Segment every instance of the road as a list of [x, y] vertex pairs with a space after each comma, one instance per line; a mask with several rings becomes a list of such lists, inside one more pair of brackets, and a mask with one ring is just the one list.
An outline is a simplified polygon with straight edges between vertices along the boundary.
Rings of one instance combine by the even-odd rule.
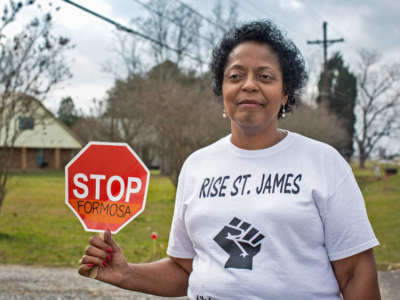
[[[78, 275], [76, 269], [64, 268], [45, 268], [22, 266], [4, 265], [0, 265], [0, 300], [41, 299], [45, 300], [82, 299], [98, 299], [96, 300], [115, 299], [149, 300], [166, 299], [166, 298], [147, 295], [119, 289], [100, 282], [82, 277]], [[400, 300], [400, 270], [386, 272], [379, 272], [378, 274], [382, 297], [383, 300]], [[183, 300], [187, 298], [182, 297], [180, 298], [167, 298], [170, 299], [178, 299]]]

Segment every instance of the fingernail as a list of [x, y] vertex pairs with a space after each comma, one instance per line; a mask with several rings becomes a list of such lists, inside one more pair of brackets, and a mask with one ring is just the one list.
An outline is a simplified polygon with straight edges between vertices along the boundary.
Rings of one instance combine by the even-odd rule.
[[104, 264], [102, 265], [106, 267], [107, 265], [108, 267], [108, 263], [105, 261], [104, 260], [102, 264]]
[[111, 248], [107, 248], [106, 251], [106, 252], [111, 253], [112, 253], [112, 249]]
[[111, 260], [111, 255], [107, 255], [106, 257], [106, 261], [110, 262]]
[[94, 264], [90, 263], [86, 265], [91, 268], [92, 266], [93, 268]]

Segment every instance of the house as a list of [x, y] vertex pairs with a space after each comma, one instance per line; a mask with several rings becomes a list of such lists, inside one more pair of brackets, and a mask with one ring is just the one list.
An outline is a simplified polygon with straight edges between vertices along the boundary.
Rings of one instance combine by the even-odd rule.
[[[22, 98], [14, 101], [18, 104], [11, 115], [8, 125], [8, 133], [3, 123], [0, 132], [0, 147], [11, 145], [12, 152], [10, 162], [10, 169], [15, 170], [30, 170], [43, 168], [50, 169], [60, 169], [82, 148], [83, 144], [81, 140], [65, 125], [56, 118], [41, 102], [34, 98], [26, 95]], [[9, 142], [15, 137], [13, 143]], [[8, 142], [5, 141], [8, 136]]]

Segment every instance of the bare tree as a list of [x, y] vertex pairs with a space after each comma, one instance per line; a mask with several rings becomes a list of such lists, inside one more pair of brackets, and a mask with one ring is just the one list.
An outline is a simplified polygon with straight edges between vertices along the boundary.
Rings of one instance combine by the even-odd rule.
[[148, 18], [138, 18], [134, 21], [139, 24], [139, 26], [144, 33], [148, 35], [152, 38], [161, 44], [151, 43], [151, 47], [153, 55], [155, 58], [156, 65], [164, 61], [168, 58], [168, 49], [162, 46], [162, 44], [168, 44], [168, 29], [172, 26], [166, 18], [169, 13], [169, 8], [168, 6], [172, 4], [164, 0], [156, 0], [154, 1], [149, 1], [147, 5], [151, 5], [152, 9], [149, 14]]
[[306, 136], [329, 144], [338, 149], [342, 148], [346, 143], [348, 139], [348, 134], [344, 128], [343, 125], [335, 114], [328, 111], [328, 109], [323, 104], [314, 108], [306, 104], [300, 104], [284, 119], [279, 122], [280, 127], [299, 133]]
[[152, 166], [156, 157], [163, 174], [168, 175], [175, 184], [183, 162], [191, 152], [214, 141], [228, 132], [228, 123], [222, 119], [222, 107], [211, 93], [209, 78], [201, 77], [192, 72], [183, 72], [176, 64], [167, 61], [155, 67], [144, 75], [135, 75], [123, 81], [119, 79], [108, 93], [105, 112], [102, 116], [102, 121], [112, 119], [114, 123], [115, 138], [131, 145], [147, 165]]
[[117, 80], [127, 78], [136, 74], [140, 74], [144, 73], [144, 66], [142, 62], [141, 54], [143, 50], [143, 43], [139, 40], [128, 33], [119, 31], [115, 31], [114, 35], [114, 39], [110, 50], [114, 55], [104, 63], [103, 67], [103, 71], [112, 74]]
[[71, 128], [83, 142], [87, 143], [91, 141], [109, 141], [109, 128], [103, 118], [91, 116], [83, 116], [78, 119]]
[[156, 129], [159, 144], [158, 149], [161, 160], [161, 171], [172, 179], [173, 183], [176, 184], [180, 169], [184, 161], [190, 153], [215, 141], [228, 133], [229, 129], [229, 121], [222, 119], [222, 104], [219, 104], [213, 95], [208, 81], [200, 78], [191, 84], [186, 84], [181, 81], [175, 80], [165, 81], [162, 85], [156, 84], [153, 89], [149, 89], [153, 92], [150, 99], [155, 99], [154, 103], [152, 107], [154, 125]]
[[[222, 107], [213, 96], [210, 89], [210, 83], [202, 72], [203, 63], [187, 59], [186, 53], [198, 57], [200, 62], [202, 56], [209, 54], [217, 39], [213, 34], [218, 26], [224, 32], [237, 22], [236, 1], [231, 1], [232, 4], [228, 13], [220, 11], [215, 16], [215, 22], [211, 21], [209, 28], [202, 27], [205, 22], [202, 15], [181, 2], [161, 0], [149, 1], [134, 0], [148, 11], [148, 16], [132, 21], [142, 32], [158, 42], [151, 44], [152, 59], [156, 63], [146, 70], [136, 67], [148, 65], [149, 57], [132, 50], [139, 46], [137, 42], [130, 44], [128, 36], [119, 40], [117, 54], [130, 71], [126, 79], [119, 77], [114, 86], [109, 92], [106, 101], [106, 112], [103, 116], [110, 125], [113, 140], [117, 139], [131, 144], [147, 164], [151, 164], [155, 155], [160, 159], [163, 174], [169, 175], [175, 183], [181, 166], [188, 154], [220, 137], [228, 132], [228, 125], [222, 118]], [[207, 36], [201, 32], [202, 28], [207, 29]], [[173, 51], [170, 47], [178, 51]]]
[[238, 21], [238, 14], [237, 7], [238, 9], [238, 4], [236, 0], [231, 0], [228, 10], [223, 5], [221, 0], [217, 0], [212, 10], [212, 15], [211, 22], [208, 23], [209, 33], [210, 37], [213, 42], [214, 43], [210, 45], [212, 50], [215, 45], [222, 37], [225, 33], [236, 25]]
[[113, 123], [113, 139], [127, 143], [133, 146], [135, 150], [146, 164], [150, 166], [155, 154], [155, 149], [157, 142], [155, 138], [152, 107], [154, 99], [149, 97], [151, 87], [149, 86], [150, 80], [140, 75], [133, 75], [125, 80], [117, 80], [113, 88], [108, 91], [107, 106], [104, 116], [109, 118]]
[[106, 101], [93, 98], [91, 106], [88, 113], [84, 113], [83, 111], [80, 111], [78, 120], [74, 124], [71, 128], [75, 133], [84, 143], [88, 143], [90, 141], [110, 141], [110, 123], [109, 118], [104, 117], [106, 109]]
[[199, 36], [199, 32], [201, 24], [200, 17], [187, 7], [179, 2], [163, 0], [153, 0], [146, 3], [139, 1], [148, 11], [148, 16], [144, 18], [138, 18], [133, 21], [138, 25], [142, 32], [150, 37], [158, 43], [151, 43], [151, 49], [157, 65], [167, 60], [170, 60], [179, 65], [182, 63], [185, 57], [184, 53], [194, 52]]
[[[12, 154], [14, 144], [23, 127], [18, 124], [21, 120], [17, 117], [29, 117], [33, 120], [41, 120], [34, 117], [35, 111], [32, 101], [32, 96], [39, 99], [44, 97], [57, 83], [71, 76], [62, 54], [65, 50], [70, 48], [68, 39], [61, 36], [55, 36], [51, 34], [52, 16], [50, 12], [45, 13], [41, 12], [42, 17], [36, 17], [25, 26], [22, 31], [12, 36], [7, 35], [7, 27], [14, 22], [16, 17], [23, 8], [25, 4], [10, 0], [4, 6], [0, 26], [0, 144], [0, 209], [6, 194], [6, 185], [8, 177], [10, 158]], [[25, 5], [35, 5], [35, 0], [28, 0]]]
[[357, 117], [355, 138], [358, 149], [359, 157], [359, 163], [361, 168], [365, 168], [365, 163], [383, 137], [393, 137], [399, 132], [400, 92], [400, 63], [393, 63], [384, 65], [380, 64], [380, 57], [376, 52], [365, 50], [360, 50], [360, 62], [357, 74], [358, 96], [356, 107], [356, 113]]

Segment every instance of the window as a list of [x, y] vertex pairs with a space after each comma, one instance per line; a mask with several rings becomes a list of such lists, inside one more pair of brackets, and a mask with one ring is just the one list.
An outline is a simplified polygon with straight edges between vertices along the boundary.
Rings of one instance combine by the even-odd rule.
[[19, 116], [19, 129], [22, 130], [33, 129], [34, 127], [34, 119], [31, 117], [27, 117]]

